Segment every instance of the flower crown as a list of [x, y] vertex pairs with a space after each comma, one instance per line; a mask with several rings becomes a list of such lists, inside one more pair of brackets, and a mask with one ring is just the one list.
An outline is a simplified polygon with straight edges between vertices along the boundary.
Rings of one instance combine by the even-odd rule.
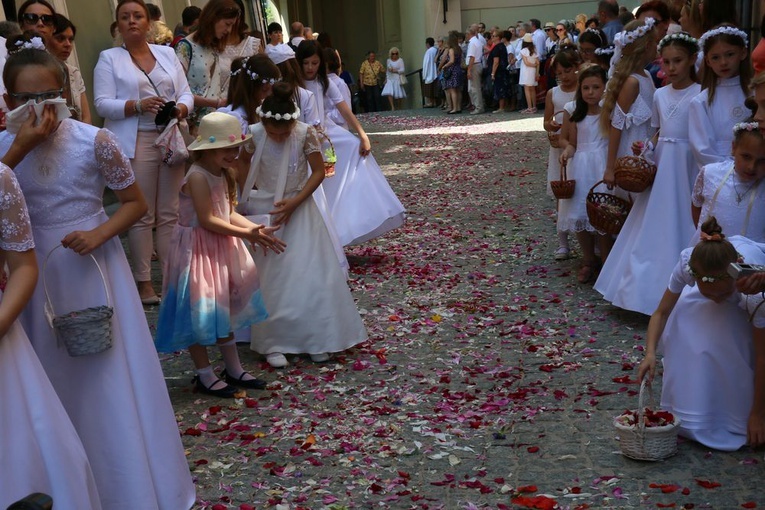
[[746, 33], [736, 27], [730, 26], [722, 26], [705, 32], [699, 39], [698, 42], [700, 48], [703, 49], [708, 40], [714, 37], [724, 34], [736, 36], [742, 39], [744, 43], [744, 46], [748, 48], [748, 37]]
[[298, 120], [301, 113], [299, 107], [295, 106], [295, 111], [291, 114], [287, 113], [287, 114], [274, 113], [270, 111], [266, 112], [263, 112], [262, 107], [258, 106], [256, 109], [256, 113], [259, 117], [269, 119], [273, 118], [278, 121], [283, 120], [291, 121], [292, 120]]
[[595, 50], [595, 54], [599, 56], [606, 55], [611, 55], [615, 52], [615, 48], [612, 46], [607, 46], [609, 47], [601, 48], [596, 48]]
[[732, 278], [727, 274], [723, 274], [714, 276], [704, 275], [700, 275], [692, 269], [690, 265], [686, 263], [685, 268], [686, 272], [698, 281], [706, 283], [712, 283]]
[[592, 28], [588, 28], [583, 32], [588, 33], [592, 33], [596, 35], [597, 35], [600, 40], [603, 41], [603, 37], [600, 30]]
[[614, 37], [614, 45], [620, 48], [623, 48], [628, 45], [643, 37], [654, 28], [655, 22], [654, 18], [648, 17], [644, 19], [644, 25], [628, 32], [626, 31], [621, 32]]
[[689, 44], [695, 48], [694, 52], [698, 52], [700, 47], [699, 45], [699, 41], [688, 34], [684, 32], [680, 32], [665, 36], [659, 43], [657, 49], [658, 52], [661, 52], [664, 47], [670, 43], [674, 41], [682, 41]]
[[[246, 69], [246, 65], [250, 57], [245, 57], [242, 62], [240, 67], [231, 73], [231, 76], [235, 76], [243, 72], [253, 81], [257, 81], [260, 77], [257, 73], [251, 70]], [[279, 81], [279, 79], [272, 78], [268, 79], [264, 78], [259, 81], [264, 84], [270, 83], [272, 85]]]
[[19, 40], [15, 42], [16, 50], [17, 51], [25, 50], [29, 49], [46, 50], [44, 43], [40, 37], [33, 37], [28, 41]]
[[733, 125], [733, 132], [734, 136], [738, 135], [741, 131], [753, 132], [759, 130], [759, 124], [756, 122], [743, 122]]

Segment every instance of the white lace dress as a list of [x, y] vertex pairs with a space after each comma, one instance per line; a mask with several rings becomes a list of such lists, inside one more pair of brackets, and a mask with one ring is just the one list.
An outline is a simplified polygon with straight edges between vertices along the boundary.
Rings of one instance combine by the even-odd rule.
[[[337, 256], [327, 228], [314, 200], [306, 199], [294, 212], [289, 221], [279, 232], [287, 247], [284, 253], [264, 255], [261, 249], [253, 255], [259, 272], [262, 297], [269, 315], [266, 320], [252, 326], [251, 349], [264, 355], [272, 353], [316, 354], [342, 351], [367, 339], [367, 333], [347, 284], [345, 275], [337, 260]], [[287, 142], [278, 143], [262, 135], [263, 130], [253, 126], [253, 144], [265, 143], [256, 182], [257, 189], [275, 193], [283, 152], [290, 150], [289, 166], [284, 196], [288, 198], [296, 195], [309, 179], [307, 155], [321, 150], [314, 129], [299, 121]]]
[[306, 80], [306, 88], [314, 94], [321, 124], [334, 145], [337, 157], [334, 176], [325, 179], [322, 185], [328, 202], [330, 213], [343, 246], [363, 243], [402, 225], [405, 220], [405, 209], [393, 191], [372, 154], [362, 157], [359, 153], [360, 142], [359, 138], [334, 123], [328, 113], [338, 104], [343, 101], [342, 95], [335, 85], [330, 81], [326, 96], [322, 84], [316, 80]]
[[[752, 338], [752, 327], [765, 328], [765, 305], [759, 308], [752, 324], [748, 318], [762, 298], [735, 293], [719, 304], [701, 295], [686, 267], [693, 249], [689, 248], [682, 252], [680, 259], [673, 271], [668, 287], [673, 293], [680, 293], [680, 297], [668, 319], [658, 347], [659, 354], [663, 354], [663, 368], [661, 407], [674, 413], [681, 418], [680, 434], [715, 449], [727, 451], [737, 450], [746, 443], [747, 422], [754, 395], [754, 361]], [[734, 236], [728, 239], [748, 263], [765, 264], [762, 247], [745, 238]]]
[[[20, 319], [48, 376], [82, 441], [92, 467], [103, 508], [111, 510], [181, 510], [190, 508], [195, 503], [195, 489], [190, 475], [173, 410], [145, 316], [126, 257], [119, 239], [114, 237], [92, 252], [104, 273], [114, 312], [112, 320], [113, 347], [99, 354], [74, 358], [57, 341], [44, 313], [43, 277], [45, 277], [56, 315], [104, 304], [104, 283], [91, 258], [80, 256], [70, 250], [58, 249], [50, 259], [46, 274], [42, 275], [42, 264], [46, 256], [68, 234], [76, 230], [89, 231], [108, 220], [102, 202], [104, 187], [121, 190], [136, 182], [129, 161], [109, 131], [67, 119], [62, 122], [55, 133], [37, 147], [14, 169], [27, 202], [41, 273], [35, 292]], [[14, 138], [7, 131], [0, 134], [0, 155], [5, 154]]]
[[[569, 92], [562, 91], [558, 85], [552, 89], [553, 110], [557, 115], [553, 116], [558, 125], [563, 123], [563, 114], [564, 106], [575, 99], [576, 90]], [[547, 179], [547, 195], [553, 196], [552, 190], [549, 183], [554, 180], [560, 180], [560, 167], [559, 158], [562, 151], [558, 148], [550, 147], [548, 154]], [[560, 130], [556, 131], [559, 135]]]
[[700, 233], [700, 225], [710, 217], [714, 216], [726, 235], [741, 235], [758, 242], [765, 242], [765, 215], [761, 213], [765, 208], [765, 185], [760, 181], [741, 181], [734, 169], [733, 160], [729, 160], [719, 163], [714, 163], [706, 166], [698, 173], [692, 196], [693, 205], [701, 208], [699, 223], [695, 233], [686, 246], [694, 246], [698, 241]]
[[654, 312], [666, 288], [666, 283], [677, 261], [678, 254], [688, 246], [688, 240], [694, 230], [691, 214], [691, 187], [698, 171], [689, 148], [688, 135], [688, 116], [690, 101], [700, 92], [700, 85], [694, 84], [684, 90], [676, 90], [670, 85], [656, 91], [653, 102], [652, 128], [661, 129], [659, 141], [654, 156], [658, 163], [657, 174], [653, 186], [640, 194], [633, 194], [635, 201], [627, 219], [606, 261], [609, 277], [596, 280], [595, 288], [608, 301], [621, 308], [649, 315]]
[[[101, 508], [95, 481], [81, 441], [54, 390], [21, 325], [15, 321], [0, 339], [0, 400], [4, 408], [0, 416], [0, 509], [36, 491], [51, 495], [57, 508], [68, 509], [97, 510]], [[0, 162], [0, 266], [5, 266], [5, 251], [25, 252], [34, 248], [31, 228], [23, 195], [11, 170]]]
[[731, 143], [733, 139], [733, 127], [736, 123], [743, 122], [751, 115], [751, 111], [744, 105], [746, 97], [741, 87], [740, 78], [736, 77], [717, 81], [714, 99], [710, 106], [708, 99], [708, 90], [701, 91], [691, 102], [689, 114], [689, 134], [690, 146], [697, 164], [699, 168], [712, 163], [720, 162], [727, 159], [731, 156]]

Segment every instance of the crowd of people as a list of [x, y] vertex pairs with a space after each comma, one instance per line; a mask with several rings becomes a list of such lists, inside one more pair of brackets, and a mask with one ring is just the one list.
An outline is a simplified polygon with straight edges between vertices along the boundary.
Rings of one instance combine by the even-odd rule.
[[[761, 189], [765, 171], [765, 73], [751, 74], [765, 67], [762, 41], [750, 56], [750, 36], [738, 26], [734, 4], [707, 0], [675, 6], [673, 2], [649, 1], [639, 6], [633, 19], [621, 27], [615, 2], [600, 2], [614, 17], [600, 27], [586, 28], [546, 57], [558, 84], [547, 92], [543, 125], [549, 136], [548, 191], [551, 195], [567, 181], [574, 181], [573, 192], [557, 195], [558, 244], [554, 259], [565, 260], [572, 254], [568, 236], [576, 236], [581, 260], [577, 278], [581, 284], [591, 282], [604, 299], [617, 307], [650, 315], [645, 356], [639, 368], [639, 378], [654, 379], [659, 354], [663, 354], [663, 389], [660, 405], [680, 419], [680, 434], [715, 450], [736, 450], [745, 444], [758, 445], [765, 442], [765, 319], [763, 273], [736, 279], [731, 263], [763, 264], [765, 255], [765, 218], [761, 213], [765, 198]], [[655, 169], [653, 185], [636, 187], [634, 182], [649, 175]]]
[[[348, 285], [344, 246], [367, 242], [404, 224], [405, 211], [373, 157], [370, 140], [354, 114], [340, 54], [329, 37], [295, 21], [285, 44], [281, 25], [270, 23], [265, 40], [246, 29], [239, 0], [209, 0], [202, 9], [188, 7], [174, 33], [143, 0], [120, 0], [116, 7], [115, 46], [102, 52], [94, 73], [93, 98], [105, 128], [93, 127], [80, 71], [66, 63], [77, 29], [46, 0], [26, 0], [18, 10], [19, 27], [8, 32], [2, 63], [5, 117], [0, 139], [0, 249], [7, 276], [0, 305], [0, 395], [16, 412], [4, 416], [1, 465], [0, 505], [36, 492], [51, 493], [57, 507], [84, 509], [180, 509], [192, 507], [196, 496], [156, 352], [187, 350], [194, 366], [194, 390], [224, 400], [267, 385], [241, 364], [236, 342], [246, 343], [276, 369], [300, 354], [319, 364], [368, 338]], [[572, 196], [557, 200], [558, 261], [571, 257], [570, 236], [576, 237], [581, 257], [578, 282], [589, 283], [617, 307], [651, 315], [639, 378], [654, 379], [658, 352], [665, 357], [661, 405], [680, 418], [682, 435], [715, 449], [733, 450], [765, 441], [765, 275], [731, 276], [731, 262], [765, 263], [765, 193], [765, 44], [750, 52], [750, 36], [739, 27], [732, 2], [644, 2], [630, 21], [613, 0], [602, 0], [597, 15], [555, 24], [533, 20], [486, 36], [482, 23], [426, 43], [426, 104], [457, 115], [470, 105], [474, 114], [518, 108], [532, 114], [544, 102], [544, 128], [549, 134], [548, 182], [559, 181], [563, 165], [575, 186]], [[370, 53], [360, 68], [359, 84], [370, 112], [386, 97], [394, 110], [405, 95], [406, 70], [397, 48], [390, 48], [385, 67]], [[589, 194], [594, 190], [633, 204], [618, 235], [606, 231], [588, 213]], [[619, 170], [629, 156], [657, 169], [653, 186], [632, 195], [620, 188]], [[160, 306], [156, 336], [149, 331], [143, 306]], [[162, 266], [162, 292], [152, 286], [150, 268], [155, 253]], [[104, 188], [112, 190], [120, 205], [110, 217], [103, 211]], [[208, 346], [219, 350], [225, 370], [214, 372]], [[130, 265], [117, 235], [128, 233]]]
[[[342, 60], [325, 33], [320, 44], [310, 28], [293, 22], [289, 44], [282, 43], [282, 27], [273, 22], [268, 28], [268, 43], [246, 28], [239, 0], [209, 0], [203, 8], [187, 7], [174, 34], [162, 21], [157, 9], [141, 0], [120, 0], [116, 7], [115, 46], [102, 51], [94, 71], [93, 102], [105, 128], [92, 127], [86, 89], [79, 70], [66, 63], [77, 29], [46, 0], [26, 0], [18, 10], [19, 25], [4, 27], [2, 70], [6, 114], [0, 135], [0, 186], [2, 190], [0, 248], [7, 276], [0, 305], [0, 364], [2, 401], [15, 409], [3, 418], [0, 507], [38, 491], [52, 496], [57, 508], [98, 509], [188, 509], [197, 499], [157, 354], [187, 349], [195, 370], [194, 390], [214, 397], [231, 398], [267, 385], [241, 365], [236, 342], [246, 343], [276, 369], [288, 365], [292, 356], [304, 355], [319, 364], [368, 338], [348, 285], [344, 246], [366, 242], [404, 224], [405, 212], [374, 158], [369, 139], [351, 109], [349, 88], [340, 77]], [[147, 323], [144, 306], [159, 306], [159, 322], [154, 337]], [[162, 290], [153, 287], [150, 271], [155, 256], [162, 266]], [[106, 187], [118, 200], [116, 211], [107, 217], [102, 203]], [[225, 368], [216, 374], [207, 349], [216, 346]], [[130, 265], [118, 237], [127, 231]]]

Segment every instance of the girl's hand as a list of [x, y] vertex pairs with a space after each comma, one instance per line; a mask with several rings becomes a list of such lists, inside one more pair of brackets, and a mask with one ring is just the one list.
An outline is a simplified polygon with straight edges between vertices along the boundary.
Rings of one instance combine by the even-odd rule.
[[612, 167], [608, 166], [607, 165], [603, 178], [603, 180], [606, 184], [609, 190], [613, 189], [615, 182], [614, 171]]
[[367, 135], [364, 134], [360, 137], [361, 141], [359, 149], [359, 153], [363, 158], [371, 153], [371, 143]]
[[747, 442], [750, 446], [755, 447], [765, 443], [765, 416], [759, 413], [753, 411], [748, 418], [747, 433]]
[[56, 111], [54, 105], [46, 105], [43, 110], [42, 118], [39, 124], [35, 125], [37, 118], [36, 113], [33, 107], [29, 105], [30, 115], [20, 128], [13, 142], [13, 146], [22, 151], [25, 155], [45, 140], [48, 136], [54, 132], [58, 125]]
[[640, 383], [647, 374], [649, 383], [653, 381], [655, 375], [656, 361], [654, 354], [646, 354], [644, 359], [640, 364], [638, 370], [638, 380]]
[[300, 203], [292, 197], [291, 199], [286, 199], [275, 203], [275, 209], [269, 213], [275, 216], [275, 226], [287, 225], [291, 216]]
[[558, 131], [561, 127], [562, 125], [557, 123], [554, 119], [549, 120], [549, 125], [550, 129], [547, 131], [553, 132]]
[[286, 245], [283, 241], [277, 238], [272, 235], [275, 231], [279, 230], [280, 226], [272, 227], [266, 227], [262, 225], [253, 225], [250, 231], [250, 235], [248, 237], [251, 243], [260, 245], [266, 254], [269, 249], [278, 254], [283, 252]]
[[88, 231], [75, 231], [70, 233], [62, 239], [61, 244], [66, 248], [72, 249], [72, 250], [81, 255], [87, 255], [103, 244], [106, 240], [95, 229]]

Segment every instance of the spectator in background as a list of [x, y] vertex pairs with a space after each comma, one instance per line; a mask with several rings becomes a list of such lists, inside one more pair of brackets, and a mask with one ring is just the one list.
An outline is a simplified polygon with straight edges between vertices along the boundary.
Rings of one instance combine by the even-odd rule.
[[600, 26], [608, 38], [609, 45], [613, 43], [615, 35], [623, 30], [623, 25], [619, 19], [619, 7], [616, 0], [601, 0], [598, 4], [598, 17]]
[[56, 13], [55, 18], [55, 27], [46, 49], [62, 63], [67, 72], [64, 93], [72, 118], [91, 125], [91, 118], [84, 80], [78, 68], [66, 62], [71, 54], [76, 34], [76, 28], [66, 16]]
[[182, 12], [182, 19], [180, 24], [176, 28], [174, 32], [174, 38], [171, 46], [175, 47], [180, 40], [186, 37], [195, 30], [201, 13], [201, 8], [192, 5], [193, 6], [186, 6]]
[[[19, 35], [22, 33], [18, 23], [11, 21], [0, 21], [0, 37], [5, 39], [9, 39], [14, 36]], [[0, 51], [5, 51], [6, 49], [3, 41], [3, 46]]]
[[364, 107], [366, 112], [376, 112], [381, 110], [381, 89], [380, 85], [381, 77], [385, 72], [385, 70], [381, 63], [376, 60], [376, 55], [374, 51], [367, 52], [367, 59], [362, 63], [359, 73], [359, 85], [364, 101]]
[[283, 43], [283, 31], [282, 27], [279, 23], [273, 22], [268, 25], [267, 30], [268, 39], [269, 39], [268, 45], [273, 46], [277, 46]]
[[41, 35], [46, 46], [53, 33], [55, 21], [55, 11], [52, 5], [46, 0], [27, 0], [19, 7], [17, 18], [19, 22], [22, 32], [30, 31], [34, 31]]
[[314, 40], [314, 34], [312, 28], [309, 26], [305, 26], [303, 30], [303, 36], [304, 40]]
[[448, 39], [448, 48], [438, 70], [442, 72], [444, 78], [442, 85], [447, 95], [447, 104], [451, 106], [451, 110], [446, 113], [450, 114], [458, 114], [462, 112], [462, 95], [465, 72], [461, 65], [462, 60], [464, 56], [458, 42], [458, 32], [450, 32]]
[[480, 114], [484, 112], [484, 102], [482, 88], [483, 52], [484, 45], [478, 35], [478, 25], [474, 24], [469, 27], [468, 32], [467, 72], [468, 88], [468, 92], [471, 101], [474, 108], [470, 115]]
[[574, 31], [577, 36], [581, 34], [586, 30], [587, 26], [587, 15], [581, 13], [575, 16], [575, 27]]
[[426, 46], [426, 51], [423, 58], [422, 74], [423, 86], [423, 94], [425, 101], [424, 108], [431, 108], [435, 106], [436, 94], [436, 87], [437, 69], [436, 58], [438, 51], [435, 46], [434, 38], [428, 37], [425, 42]]
[[544, 31], [546, 35], [545, 46], [548, 57], [552, 57], [556, 53], [557, 49], [558, 41], [558, 37], [555, 28], [555, 24], [552, 22], [546, 22], [544, 27]]
[[575, 43], [573, 36], [569, 33], [566, 20], [560, 20], [556, 26], [556, 33], [558, 37], [558, 42], [557, 46], [559, 50], [562, 46], [570, 45], [574, 45]]
[[301, 41], [305, 40], [304, 35], [304, 27], [301, 22], [295, 21], [290, 26], [290, 39], [287, 43], [295, 52]]
[[513, 35], [508, 31], [500, 32], [498, 29], [491, 33], [497, 43], [489, 54], [489, 58], [487, 63], [490, 70], [493, 87], [493, 99], [497, 101], [498, 107], [493, 113], [502, 113], [506, 111], [506, 105], [511, 86], [507, 69], [508, 65], [508, 52], [507, 48]]
[[700, 15], [702, 32], [706, 32], [719, 25], [724, 23], [728, 23], [739, 27], [739, 21], [736, 6], [737, 3], [729, 0], [698, 0], [696, 4], [696, 9]]
[[154, 4], [150, 3], [146, 3], [149, 10], [151, 22], [150, 24], [149, 41], [151, 43], [163, 45], [170, 45], [173, 41], [174, 38], [173, 33], [161, 18], [162, 14], [160, 8]]
[[393, 111], [397, 109], [401, 109], [402, 100], [407, 97], [406, 93], [403, 87], [402, 78], [405, 74], [405, 65], [403, 60], [400, 56], [400, 50], [396, 47], [392, 47], [389, 51], [389, 58], [386, 63], [387, 70], [386, 75], [386, 82], [381, 94], [387, 97], [389, 102], [390, 110]]
[[536, 19], [530, 19], [529, 23], [531, 24], [532, 38], [536, 49], [537, 49], [541, 67], [543, 68], [547, 57], [547, 45], [546, 43], [547, 37], [545, 33], [542, 29], [540, 20]]
[[587, 28], [599, 28], [600, 26], [599, 20], [597, 18], [593, 17], [594, 18], [589, 18], [586, 23]]
[[635, 16], [633, 15], [631, 11], [625, 9], [624, 10], [620, 12], [619, 19], [619, 21], [623, 24], [621, 25], [625, 25], [629, 23], [634, 20], [635, 20]]

